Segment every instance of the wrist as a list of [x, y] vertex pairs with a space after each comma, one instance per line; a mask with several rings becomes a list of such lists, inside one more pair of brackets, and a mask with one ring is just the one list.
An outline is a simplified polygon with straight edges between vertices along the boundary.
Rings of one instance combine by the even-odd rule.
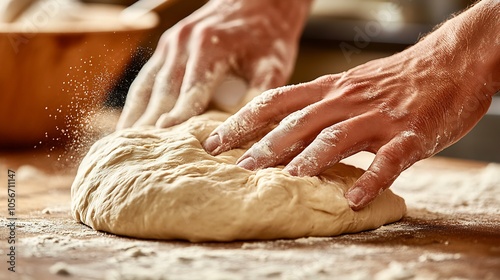
[[482, 95], [493, 96], [500, 88], [499, 84], [500, 79], [500, 39], [497, 35], [500, 34], [500, 21], [498, 21], [498, 14], [500, 14], [500, 1], [496, 0], [484, 0], [479, 2], [473, 7], [447, 22], [432, 34], [428, 40], [435, 40], [431, 47], [435, 47], [440, 53], [445, 61], [443, 66], [454, 74], [456, 78], [462, 80], [472, 91]]

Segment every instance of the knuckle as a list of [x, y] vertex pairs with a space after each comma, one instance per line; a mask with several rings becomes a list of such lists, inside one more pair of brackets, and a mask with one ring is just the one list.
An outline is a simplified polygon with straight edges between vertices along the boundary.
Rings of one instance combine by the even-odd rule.
[[168, 84], [164, 79], [156, 79], [154, 84], [152, 88], [152, 94], [155, 96], [170, 96], [175, 94], [172, 94], [172, 91], [169, 91]]
[[396, 146], [400, 151], [401, 157], [405, 160], [401, 160], [407, 165], [411, 163], [415, 162], [425, 157], [425, 153], [432, 147], [426, 147], [433, 144], [430, 142], [426, 144], [422, 136], [419, 136], [416, 132], [412, 131], [404, 131], [400, 133], [398, 141], [400, 143]]
[[185, 24], [176, 25], [173, 29], [169, 30], [162, 35], [159, 41], [163, 44], [168, 44], [168, 42], [172, 41], [183, 42], [190, 38], [192, 34], [194, 28], [192, 24], [187, 23]]
[[354, 96], [359, 96], [360, 94], [368, 92], [370, 90], [370, 86], [368, 82], [365, 81], [359, 82], [350, 81], [342, 86], [341, 88], [340, 95], [347, 97]]
[[172, 32], [168, 31], [167, 31], [163, 33], [160, 38], [159, 41], [157, 50], [164, 48], [168, 45], [168, 42], [172, 39], [170, 39], [172, 36]]
[[317, 83], [322, 85], [325, 86], [331, 87], [331, 85], [335, 83], [338, 79], [337, 75], [326, 75], [319, 77], [316, 79], [315, 80]]
[[332, 127], [328, 127], [322, 130], [318, 135], [317, 139], [323, 144], [327, 146], [332, 147], [336, 146], [341, 140], [343, 138], [345, 138], [345, 133], [341, 130], [333, 126]]
[[345, 74], [337, 74], [335, 75], [327, 75], [319, 78], [315, 80], [319, 86], [319, 90], [322, 96], [325, 96], [334, 94], [339, 97], [346, 98], [359, 97], [363, 93], [370, 92], [372, 89], [372, 85], [367, 81], [358, 81], [351, 77], [345, 77]]
[[300, 152], [303, 151], [306, 146], [306, 142], [302, 140], [300, 140], [289, 146], [284, 148], [284, 149], [282, 152], [282, 159], [290, 159], [295, 156]]
[[374, 165], [372, 171], [377, 174], [388, 173], [395, 173], [400, 172], [403, 168], [402, 159], [401, 161], [402, 155], [394, 149], [388, 148], [378, 153], [379, 160], [380, 164]]
[[322, 96], [326, 96], [332, 90], [332, 86], [333, 86], [337, 78], [336, 79], [335, 75], [327, 75], [320, 77], [313, 81], [319, 86], [319, 91], [321, 95]]
[[276, 153], [274, 150], [274, 146], [270, 139], [264, 139], [252, 145], [251, 152], [252, 156], [257, 159], [266, 163], [269, 163], [273, 161], [276, 157]]
[[252, 107], [255, 109], [271, 106], [277, 99], [279, 94], [280, 93], [275, 90], [270, 89], [264, 92], [257, 97], [252, 103], [254, 103]]
[[353, 95], [357, 96], [361, 93], [369, 92], [372, 85], [369, 81], [365, 81], [357, 79], [349, 74], [349, 72], [343, 72], [343, 73], [332, 75], [326, 75], [315, 80], [319, 83], [322, 89], [323, 95], [331, 94], [333, 88], [337, 94], [341, 96], [351, 96]]
[[204, 112], [206, 107], [203, 103], [197, 102], [196, 102], [192, 104], [191, 110], [191, 114], [194, 115], [198, 115]]
[[188, 38], [192, 35], [194, 28], [198, 25], [187, 23], [180, 26], [177, 31], [177, 35], [180, 40], [183, 40]]
[[265, 57], [253, 65], [250, 71], [252, 76], [257, 78], [259, 84], [259, 88], [263, 90], [267, 90], [271, 88], [275, 88], [284, 85], [288, 76], [288, 71], [287, 67], [284, 67], [276, 64], [268, 65], [265, 61]]
[[237, 137], [246, 131], [247, 129], [245, 124], [246, 124], [245, 118], [244, 116], [238, 117], [237, 115], [233, 115], [230, 117], [222, 124], [217, 128], [217, 132], [223, 142], [232, 142], [242, 137]]
[[283, 106], [279, 106], [284, 97], [292, 90], [293, 90], [293, 86], [285, 86], [274, 89], [271, 89], [266, 91], [261, 94], [251, 102], [250, 106], [251, 112], [255, 112], [263, 110], [268, 110], [274, 113], [275, 116], [281, 117], [282, 113], [281, 111]]
[[292, 113], [281, 120], [279, 126], [281, 130], [287, 132], [300, 127], [304, 126], [307, 122], [308, 117], [311, 113], [310, 110], [306, 109], [302, 109]]

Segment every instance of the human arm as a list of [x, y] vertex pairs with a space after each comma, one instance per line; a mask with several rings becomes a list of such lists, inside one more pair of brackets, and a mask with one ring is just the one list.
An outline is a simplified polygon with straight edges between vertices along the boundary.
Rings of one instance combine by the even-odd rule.
[[347, 199], [354, 210], [362, 209], [393, 183], [400, 173], [418, 161], [431, 156], [456, 142], [468, 132], [486, 112], [493, 96], [500, 88], [500, 19], [500, 4], [498, 0], [483, 0], [468, 10], [448, 21], [418, 43], [402, 52], [386, 58], [372, 61], [340, 74], [327, 75], [307, 83], [269, 90], [253, 100], [214, 131], [204, 144], [205, 149], [212, 154], [217, 154], [238, 146], [267, 130], [275, 124], [280, 123], [246, 152], [236, 163], [242, 167], [252, 170], [283, 164], [290, 174], [300, 176], [314, 176], [343, 159], [360, 151], [368, 151], [376, 154], [373, 162], [346, 194]]

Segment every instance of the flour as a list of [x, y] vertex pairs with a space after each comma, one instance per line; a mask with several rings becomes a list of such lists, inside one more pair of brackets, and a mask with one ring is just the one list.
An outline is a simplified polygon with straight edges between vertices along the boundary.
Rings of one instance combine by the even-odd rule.
[[49, 270], [52, 274], [55, 274], [63, 276], [67, 276], [71, 275], [69, 265], [63, 262], [58, 262], [50, 267]]
[[213, 37], [212, 35], [210, 39], [212, 43], [213, 45], [214, 43], [214, 45], [219, 43], [220, 41], [219, 37], [215, 35], [213, 35]]
[[420, 256], [419, 255], [418, 261], [421, 262], [429, 262], [427, 261], [434, 262], [441, 262], [451, 260], [457, 260], [461, 258], [461, 255], [457, 253], [453, 254], [441, 253], [426, 253]]
[[[29, 219], [21, 217], [18, 221], [19, 246], [18, 251], [21, 261], [27, 260], [22, 268], [28, 268], [32, 273], [25, 278], [39, 279], [37, 272], [57, 272], [55, 264], [63, 262], [62, 269], [68, 271], [74, 279], [293, 279], [372, 279], [377, 276], [381, 279], [395, 279], [406, 275], [414, 279], [498, 279], [498, 247], [491, 237], [489, 246], [483, 239], [486, 235], [478, 235], [477, 244], [473, 235], [469, 242], [459, 243], [454, 232], [444, 235], [435, 235], [435, 226], [442, 229], [451, 224], [453, 229], [479, 231], [485, 226], [493, 233], [498, 227], [498, 164], [491, 164], [482, 171], [478, 168], [447, 167], [446, 165], [437, 165], [432, 174], [428, 173], [429, 167], [440, 159], [433, 159], [426, 163], [424, 169], [418, 164], [403, 173], [392, 188], [399, 193], [403, 193], [409, 208], [408, 217], [400, 222], [384, 226], [372, 231], [335, 237], [320, 237], [285, 240], [219, 243], [162, 242], [119, 237], [93, 230], [70, 219], [69, 205], [60, 208], [50, 216], [40, 216], [39, 211], [32, 212]], [[488, 257], [481, 255], [470, 246], [488, 248]], [[51, 187], [50, 192], [61, 191], [61, 187]], [[415, 245], [405, 243], [413, 240], [421, 241]], [[474, 197], [474, 201], [467, 201], [468, 193]], [[451, 196], [462, 199], [450, 201], [446, 200]], [[38, 262], [44, 263], [37, 267], [31, 267]], [[69, 196], [61, 201], [69, 201]], [[458, 188], [457, 194], [452, 193]], [[0, 218], [2, 224], [6, 221]]]
[[257, 114], [265, 107], [270, 105], [273, 101], [273, 100], [277, 99], [282, 95], [286, 94], [286, 92], [294, 86], [291, 85], [287, 85], [289, 86], [286, 86], [270, 90], [268, 90], [259, 95], [255, 97], [255, 100], [245, 106], [250, 112]]
[[262, 140], [253, 145], [252, 148], [253, 155], [257, 158], [265, 159], [269, 161], [278, 160], [276, 153], [273, 151], [271, 149], [272, 144], [270, 140]]
[[326, 242], [331, 241], [331, 238], [317, 237], [305, 237], [307, 238], [303, 238], [295, 239], [294, 242], [298, 244], [302, 244], [311, 245], [319, 243], [323, 243]]

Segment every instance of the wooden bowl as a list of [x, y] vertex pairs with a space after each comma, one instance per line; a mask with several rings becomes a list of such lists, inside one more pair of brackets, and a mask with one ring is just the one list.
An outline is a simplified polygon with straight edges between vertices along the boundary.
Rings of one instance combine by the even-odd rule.
[[52, 15], [49, 10], [33, 13], [26, 20], [14, 23], [0, 23], [0, 148], [35, 146], [52, 142], [76, 141], [75, 138], [88, 115], [101, 106], [106, 94], [116, 82], [143, 38], [156, 26], [158, 20], [156, 14], [147, 13], [137, 20], [128, 23], [120, 18], [121, 6], [94, 4], [80, 7], [72, 13], [65, 12], [61, 15]]

